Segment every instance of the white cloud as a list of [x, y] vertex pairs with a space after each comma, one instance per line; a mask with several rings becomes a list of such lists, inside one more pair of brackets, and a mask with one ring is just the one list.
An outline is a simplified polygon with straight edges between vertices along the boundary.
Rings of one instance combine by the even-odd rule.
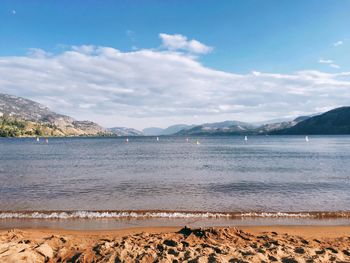
[[159, 36], [161, 38], [163, 47], [167, 49], [175, 51], [176, 50], [182, 50], [197, 54], [204, 54], [208, 53], [212, 51], [212, 47], [207, 46], [200, 42], [196, 40], [188, 40], [187, 37], [180, 34], [168, 35], [170, 34], [160, 33]]
[[319, 60], [318, 62], [322, 64], [326, 64], [333, 68], [339, 69], [341, 67], [337, 64], [334, 64], [336, 63], [332, 60], [328, 59], [319, 59]]
[[330, 64], [334, 63], [333, 60], [325, 59], [319, 59], [319, 61], [318, 62], [322, 64]]
[[330, 64], [330, 67], [338, 69], [341, 67], [339, 65], [335, 64], [331, 63], [333, 64]]
[[338, 41], [332, 44], [336, 47], [344, 44], [344, 42], [342, 41]]
[[316, 71], [302, 71], [290, 74], [255, 72], [247, 74], [236, 74], [205, 67], [190, 54], [171, 51], [163, 51], [146, 49], [130, 52], [123, 52], [110, 47], [81, 46], [69, 49], [55, 55], [36, 50], [37, 55], [0, 57], [0, 92], [26, 97], [42, 103], [58, 112], [70, 115], [78, 119], [87, 119], [95, 121], [105, 126], [128, 126], [139, 128], [150, 126], [165, 126], [176, 123], [197, 123], [235, 119], [246, 121], [258, 121], [296, 114], [307, 114], [318, 112], [320, 108], [330, 108], [350, 104], [350, 72], [333, 74]]

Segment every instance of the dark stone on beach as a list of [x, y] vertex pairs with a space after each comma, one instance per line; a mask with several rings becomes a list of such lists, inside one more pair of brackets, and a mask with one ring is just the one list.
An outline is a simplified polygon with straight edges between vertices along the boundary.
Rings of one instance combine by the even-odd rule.
[[184, 248], [185, 247], [189, 247], [189, 243], [185, 241], [181, 241], [181, 242]]
[[298, 248], [295, 248], [294, 252], [295, 250], [295, 253], [301, 254], [304, 254], [305, 252], [304, 248], [300, 247], [296, 247]]
[[184, 235], [185, 236], [189, 236], [192, 232], [192, 230], [186, 226], [180, 230], [179, 233]]
[[310, 243], [306, 240], [304, 239], [303, 239], [302, 238], [301, 242], [306, 245]]
[[157, 248], [158, 251], [163, 252], [164, 250], [164, 249], [163, 245], [159, 244], [158, 244], [156, 248]]
[[241, 251], [241, 254], [244, 256], [251, 256], [256, 254], [250, 251]]
[[195, 236], [200, 237], [206, 236], [205, 235], [205, 231], [200, 228], [201, 229], [194, 229], [192, 232]]
[[191, 251], [186, 251], [184, 255], [184, 259], [186, 259], [186, 260], [191, 258], [192, 256], [192, 255]]
[[296, 259], [288, 257], [285, 257], [280, 260], [284, 263], [298, 263], [298, 261]]
[[266, 253], [265, 250], [261, 249], [263, 248], [258, 248], [257, 251], [258, 253], [265, 254]]
[[336, 254], [337, 252], [338, 254], [338, 251], [331, 247], [327, 247], [326, 249], [331, 251], [331, 252]]
[[216, 253], [221, 254], [222, 252], [222, 250], [220, 248], [216, 247], [213, 246], [212, 248]]
[[278, 261], [278, 259], [273, 256], [269, 255], [268, 258], [270, 261]]
[[331, 261], [335, 261], [336, 259], [336, 257], [334, 256], [332, 256], [328, 259]]
[[325, 250], [317, 250], [319, 251], [315, 251], [315, 253], [318, 255], [326, 253], [325, 252]]
[[208, 258], [208, 263], [216, 263], [220, 262], [216, 257], [216, 255], [214, 254], [210, 254]]
[[76, 262], [80, 262], [80, 259], [79, 259], [82, 254], [82, 252], [78, 252], [80, 253], [77, 253], [71, 258], [69, 262], [76, 263]]
[[172, 240], [166, 240], [162, 243], [164, 244], [171, 247], [176, 247], [178, 243], [176, 241]]
[[29, 240], [22, 240], [17, 243], [21, 243], [28, 244], [32, 242]]
[[346, 250], [341, 251], [347, 256], [350, 256], [350, 251]]
[[168, 254], [175, 255], [173, 256], [178, 256], [179, 254], [180, 253], [172, 248], [171, 247], [168, 251]]
[[228, 261], [231, 263], [247, 263], [249, 262], [239, 259], [238, 259], [233, 258]]

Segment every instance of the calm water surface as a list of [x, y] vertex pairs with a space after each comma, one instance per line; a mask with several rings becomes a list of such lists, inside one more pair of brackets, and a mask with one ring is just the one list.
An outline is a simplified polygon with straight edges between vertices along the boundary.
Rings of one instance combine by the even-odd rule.
[[350, 136], [311, 136], [309, 143], [301, 136], [251, 136], [246, 143], [240, 135], [229, 137], [205, 137], [199, 138], [201, 145], [196, 145], [195, 138], [190, 138], [189, 143], [182, 137], [161, 137], [158, 143], [154, 137], [129, 137], [129, 143], [125, 143], [125, 138], [51, 138], [47, 146], [42, 139], [38, 144], [34, 139], [28, 138], [18, 139], [0, 138], [0, 210], [22, 210], [165, 210], [212, 211], [228, 212], [237, 211], [327, 211], [350, 210]]

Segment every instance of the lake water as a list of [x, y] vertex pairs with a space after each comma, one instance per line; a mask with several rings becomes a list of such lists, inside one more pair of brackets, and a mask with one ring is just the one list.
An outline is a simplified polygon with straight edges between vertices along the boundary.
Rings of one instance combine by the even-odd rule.
[[[38, 142], [31, 138], [0, 138], [0, 216], [9, 218], [20, 217], [75, 217], [98, 216], [75, 211], [91, 211], [102, 210], [115, 211], [115, 214], [98, 213], [100, 217], [121, 216], [123, 211], [140, 210], [132, 216], [145, 215], [159, 217], [171, 215], [175, 217], [189, 216], [195, 217], [197, 211], [205, 212], [201, 216], [211, 216], [206, 212], [225, 217], [227, 213], [240, 213], [245, 216], [256, 215], [281, 215], [276, 212], [289, 212], [291, 216], [305, 214], [312, 211], [350, 211], [350, 136], [311, 136], [308, 143], [303, 136], [251, 136], [246, 143], [242, 136], [199, 137], [200, 146], [196, 144], [196, 138], [173, 137], [161, 137], [158, 143], [155, 137], [129, 137], [129, 143], [125, 143], [125, 138], [50, 138], [47, 145], [43, 139]], [[53, 214], [44, 211], [72, 211], [76, 213]], [[173, 212], [164, 215], [164, 210]]]

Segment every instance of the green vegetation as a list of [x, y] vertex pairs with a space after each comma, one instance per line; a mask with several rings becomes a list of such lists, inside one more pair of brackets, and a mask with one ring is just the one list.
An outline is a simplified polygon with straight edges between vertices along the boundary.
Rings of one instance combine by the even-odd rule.
[[0, 137], [15, 137], [23, 135], [24, 129], [26, 125], [25, 126], [25, 122], [10, 118], [6, 116], [2, 116], [0, 119]]
[[60, 135], [61, 131], [51, 124], [33, 123], [35, 122], [21, 120], [4, 115], [4, 116], [0, 117], [0, 137], [22, 137], [45, 136], [55, 136]]

